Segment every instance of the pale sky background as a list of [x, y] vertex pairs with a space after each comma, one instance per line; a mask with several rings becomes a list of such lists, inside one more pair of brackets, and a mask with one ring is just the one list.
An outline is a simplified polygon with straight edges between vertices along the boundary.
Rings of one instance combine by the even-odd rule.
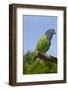
[[50, 28], [54, 28], [56, 32], [56, 35], [54, 35], [51, 41], [51, 45], [50, 48], [47, 53], [50, 55], [57, 57], [57, 16], [30, 16], [24, 15], [23, 19], [24, 17], [23, 23], [24, 21], [24, 41], [23, 39], [24, 43], [24, 54], [28, 51], [34, 51], [35, 47], [36, 47], [37, 43], [39, 40], [42, 34], [43, 34]]

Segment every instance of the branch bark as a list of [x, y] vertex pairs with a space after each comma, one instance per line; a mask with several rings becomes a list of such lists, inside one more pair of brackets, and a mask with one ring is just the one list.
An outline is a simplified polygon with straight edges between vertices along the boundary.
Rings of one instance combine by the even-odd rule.
[[57, 58], [52, 56], [49, 56], [42, 54], [39, 53], [38, 56], [39, 58], [45, 61], [52, 62], [57, 64]]

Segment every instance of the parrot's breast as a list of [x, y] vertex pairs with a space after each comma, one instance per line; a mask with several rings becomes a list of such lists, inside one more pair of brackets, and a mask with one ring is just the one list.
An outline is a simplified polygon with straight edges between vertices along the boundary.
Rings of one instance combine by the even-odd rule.
[[36, 47], [36, 49], [40, 52], [45, 52], [45, 54], [48, 50], [50, 46], [50, 44], [46, 36], [47, 35], [42, 35]]

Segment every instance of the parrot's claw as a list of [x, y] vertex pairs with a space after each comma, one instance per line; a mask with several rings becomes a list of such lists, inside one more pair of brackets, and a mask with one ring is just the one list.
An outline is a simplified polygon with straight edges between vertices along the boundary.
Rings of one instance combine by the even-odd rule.
[[45, 53], [42, 54], [49, 58], [51, 58], [49, 54]]

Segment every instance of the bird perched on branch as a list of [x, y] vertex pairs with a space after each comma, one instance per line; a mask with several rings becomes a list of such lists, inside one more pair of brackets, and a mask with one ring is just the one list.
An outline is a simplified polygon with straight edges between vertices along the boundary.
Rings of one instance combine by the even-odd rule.
[[55, 30], [52, 28], [49, 29], [42, 35], [37, 44], [36, 48], [34, 52], [34, 59], [36, 59], [38, 57], [39, 53], [42, 54], [46, 54], [46, 53], [49, 49], [51, 45], [51, 41], [54, 34], [56, 34]]

